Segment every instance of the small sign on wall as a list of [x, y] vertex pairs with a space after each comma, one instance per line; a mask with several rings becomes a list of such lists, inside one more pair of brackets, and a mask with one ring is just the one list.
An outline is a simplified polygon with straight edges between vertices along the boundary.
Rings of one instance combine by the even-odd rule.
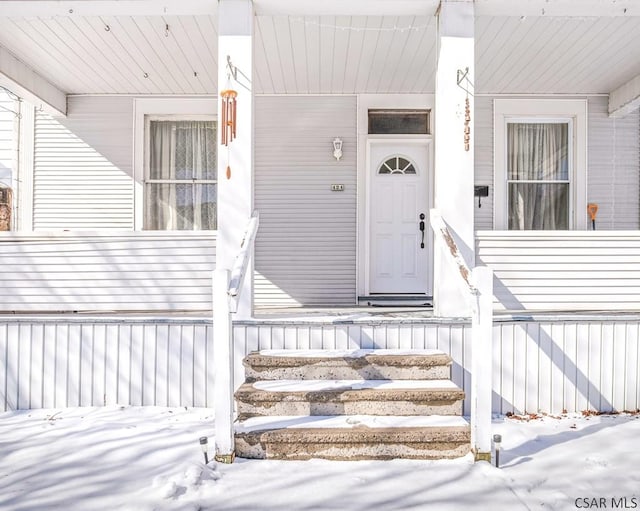
[[344, 185], [342, 184], [332, 184], [331, 187], [331, 191], [344, 191]]

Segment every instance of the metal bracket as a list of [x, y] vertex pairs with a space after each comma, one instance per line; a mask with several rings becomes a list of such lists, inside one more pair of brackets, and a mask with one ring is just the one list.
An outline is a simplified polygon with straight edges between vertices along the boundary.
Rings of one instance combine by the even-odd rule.
[[235, 451], [234, 453], [222, 455], [223, 454], [216, 454], [214, 458], [216, 462], [222, 463], [225, 464], [231, 464], [234, 462], [235, 458]]
[[[467, 66], [464, 70], [458, 69], [457, 72], [457, 85], [469, 95], [473, 97], [475, 95], [470, 91], [468, 87], [470, 87], [472, 90], [474, 86], [473, 83], [469, 80], [468, 76], [469, 72], [469, 68]], [[466, 86], [462, 85], [466, 81]]]
[[475, 462], [484, 461], [491, 463], [491, 452], [479, 452], [474, 450], [474, 460]]

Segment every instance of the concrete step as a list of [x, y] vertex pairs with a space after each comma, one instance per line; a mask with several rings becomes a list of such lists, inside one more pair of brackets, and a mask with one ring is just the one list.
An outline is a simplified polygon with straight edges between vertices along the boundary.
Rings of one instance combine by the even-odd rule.
[[243, 384], [236, 393], [239, 418], [270, 415], [323, 415], [406, 415], [461, 415], [464, 392], [449, 380], [283, 380], [279, 381], [261, 381]]
[[264, 459], [304, 460], [314, 458], [337, 460], [356, 460], [371, 459], [382, 460], [399, 458], [414, 459], [445, 459], [465, 456], [470, 450], [470, 426], [462, 417], [440, 416], [386, 417], [358, 415], [354, 416], [308, 417], [256, 417], [236, 424], [236, 455], [243, 458]]
[[294, 379], [302, 380], [331, 379], [386, 379], [411, 380], [446, 379], [450, 377], [451, 358], [443, 352], [436, 350], [428, 350], [361, 349], [357, 350], [265, 350], [249, 354], [244, 360], [247, 381]]

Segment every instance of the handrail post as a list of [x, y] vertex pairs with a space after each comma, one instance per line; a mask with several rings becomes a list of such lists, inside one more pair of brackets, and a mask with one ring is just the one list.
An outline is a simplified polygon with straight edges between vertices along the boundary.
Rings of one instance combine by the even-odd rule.
[[215, 441], [215, 460], [224, 463], [232, 463], [235, 455], [233, 422], [234, 418], [233, 397], [233, 351], [232, 340], [233, 336], [231, 314], [229, 304], [228, 290], [230, 279], [230, 270], [216, 268], [213, 273], [213, 348], [214, 382]]
[[472, 271], [472, 279], [479, 292], [474, 298], [475, 302], [473, 309], [472, 324], [473, 341], [472, 350], [471, 407], [471, 441], [476, 461], [491, 461], [492, 381], [493, 374], [492, 367], [493, 301], [493, 271], [487, 266], [477, 266]]

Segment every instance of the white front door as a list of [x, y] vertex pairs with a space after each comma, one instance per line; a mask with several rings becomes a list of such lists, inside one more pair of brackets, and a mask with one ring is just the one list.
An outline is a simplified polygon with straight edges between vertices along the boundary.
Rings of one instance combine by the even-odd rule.
[[374, 294], [428, 294], [428, 268], [431, 250], [428, 233], [429, 195], [429, 144], [424, 142], [382, 141], [375, 140], [369, 143], [369, 170], [370, 175], [369, 212], [370, 217], [369, 250], [369, 293]]

